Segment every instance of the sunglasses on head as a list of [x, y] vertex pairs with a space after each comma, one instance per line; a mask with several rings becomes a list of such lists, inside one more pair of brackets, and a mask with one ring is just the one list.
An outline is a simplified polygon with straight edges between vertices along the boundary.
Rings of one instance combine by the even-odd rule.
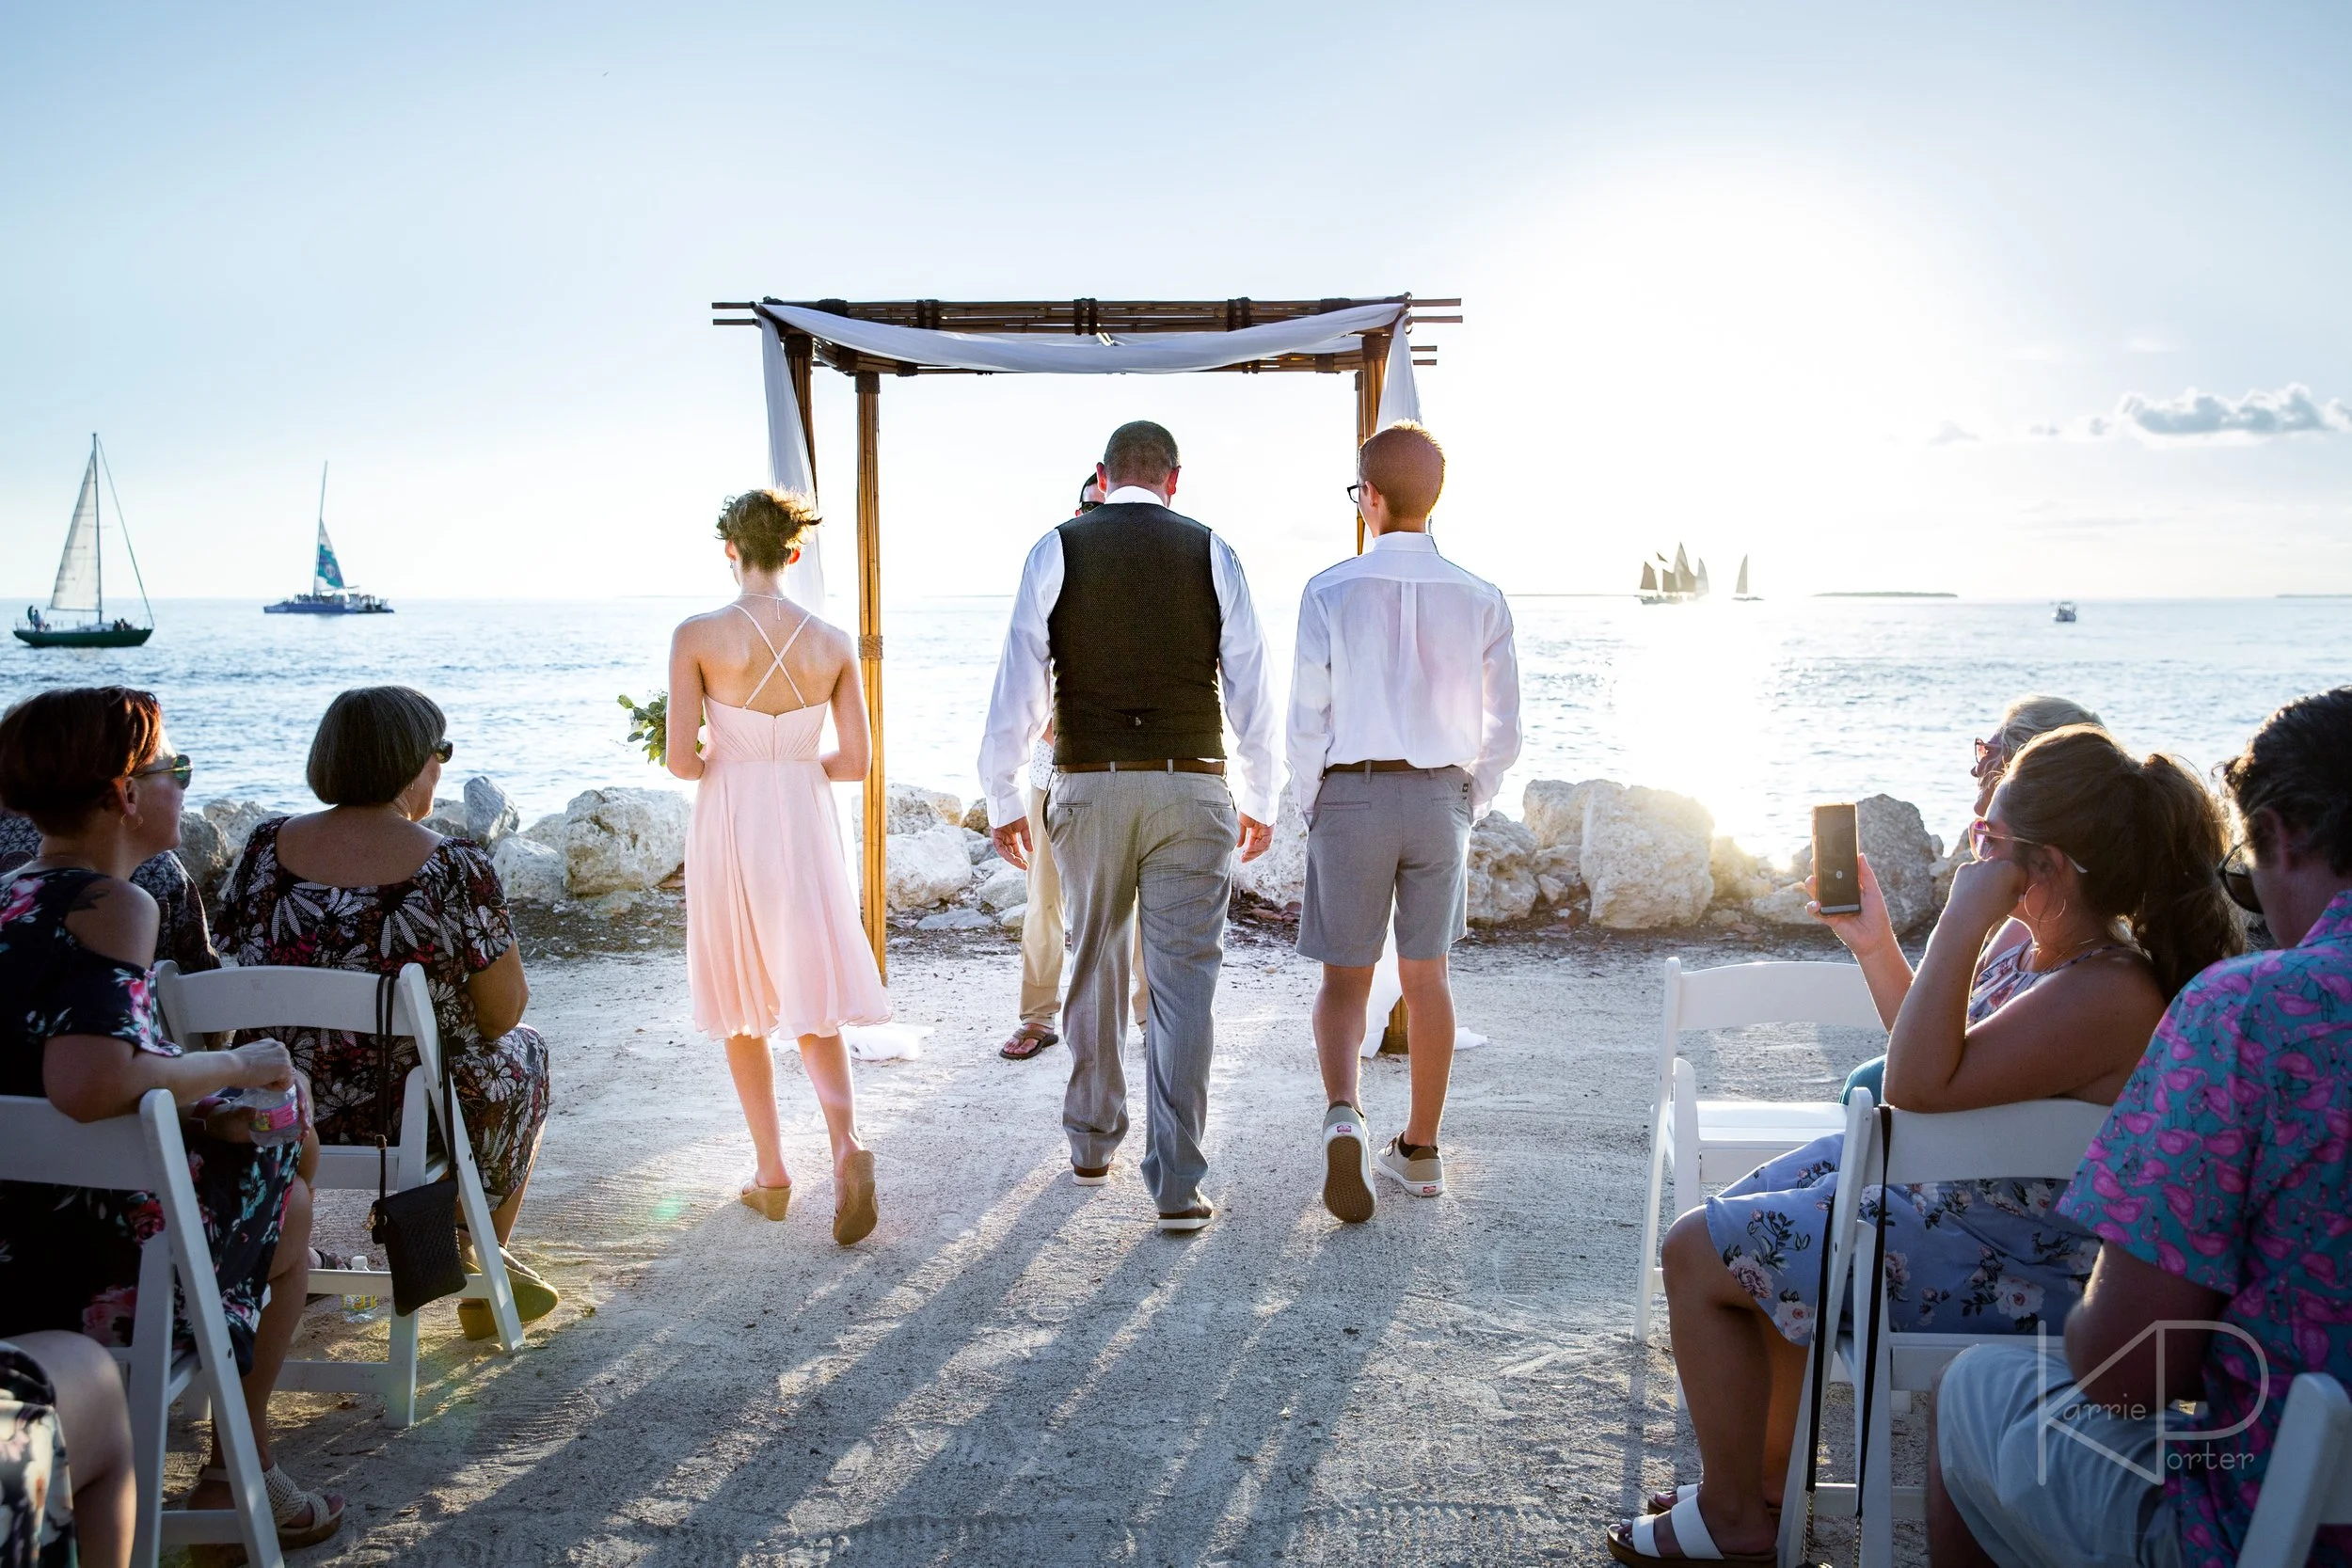
[[184, 789], [189, 786], [193, 776], [193, 761], [187, 754], [177, 754], [167, 760], [160, 760], [146, 767], [133, 770], [128, 776], [134, 778], [168, 774], [179, 787]]
[[449, 763], [453, 757], [453, 742], [444, 736], [431, 748], [431, 754], [443, 764]]
[[[1979, 817], [1972, 821], [1968, 830], [1968, 840], [1973, 857], [1980, 861], [1994, 858], [1987, 854], [1988, 846], [1996, 843], [2004, 843], [2023, 847], [2058, 847], [2020, 838], [1998, 827], [1986, 818]], [[2089, 868], [2060, 848], [2068, 863], [2078, 874], [2089, 875]]]
[[2243, 911], [2259, 916], [2264, 912], [2251, 878], [2248, 845], [2242, 842], [2233, 847], [2217, 867], [2217, 875], [2227, 895]]

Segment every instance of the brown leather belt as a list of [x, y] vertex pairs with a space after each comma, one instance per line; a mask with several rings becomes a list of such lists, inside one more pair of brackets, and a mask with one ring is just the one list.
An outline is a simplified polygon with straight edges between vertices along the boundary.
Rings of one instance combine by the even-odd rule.
[[1343, 772], [1381, 773], [1385, 772], [1431, 771], [1401, 759], [1378, 759], [1330, 765], [1325, 770], [1325, 776]]
[[1173, 772], [1222, 775], [1226, 772], [1226, 763], [1220, 759], [1171, 758], [1148, 760], [1057, 763], [1056, 770], [1062, 773], [1120, 772]]

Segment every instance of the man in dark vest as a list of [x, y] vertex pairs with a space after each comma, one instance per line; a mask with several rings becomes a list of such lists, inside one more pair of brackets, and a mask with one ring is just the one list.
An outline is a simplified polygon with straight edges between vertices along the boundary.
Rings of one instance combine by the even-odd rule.
[[[1212, 1016], [1236, 846], [1246, 862], [1266, 849], [1276, 805], [1274, 761], [1277, 721], [1264, 645], [1242, 569], [1231, 546], [1205, 527], [1170, 510], [1180, 470], [1174, 438], [1159, 424], [1135, 420], [1114, 431], [1098, 470], [1104, 504], [1047, 532], [1027, 557], [993, 690], [978, 765], [999, 854], [1022, 868], [1041, 826], [1058, 863], [1074, 947], [1063, 1031], [1073, 1059], [1063, 1116], [1076, 1183], [1103, 1185], [1128, 1126], [1121, 1058], [1131, 922], [1138, 920], [1150, 999], [1146, 1024], [1147, 1147], [1140, 1167], [1165, 1231], [1199, 1231], [1213, 1215], [1200, 1189], [1207, 1164], [1200, 1146], [1214, 1039]], [[1053, 781], [1040, 826], [1028, 821], [1020, 777], [1050, 716], [1056, 733]], [[1225, 729], [1228, 717], [1237, 740], [1229, 788]]]

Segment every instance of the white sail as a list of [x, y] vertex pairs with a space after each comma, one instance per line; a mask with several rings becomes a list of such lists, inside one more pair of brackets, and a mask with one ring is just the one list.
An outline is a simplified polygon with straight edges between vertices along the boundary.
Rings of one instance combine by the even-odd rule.
[[53, 611], [96, 613], [100, 609], [100, 550], [97, 458], [94, 449], [81, 487], [49, 605]]
[[1734, 594], [1739, 597], [1749, 597], [1749, 565], [1748, 557], [1743, 555], [1739, 570]]

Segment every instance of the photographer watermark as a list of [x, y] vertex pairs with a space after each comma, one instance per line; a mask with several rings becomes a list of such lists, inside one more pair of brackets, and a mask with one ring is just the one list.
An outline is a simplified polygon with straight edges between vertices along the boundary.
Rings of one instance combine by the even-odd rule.
[[[2269, 1370], [2263, 1346], [2246, 1329], [2227, 1323], [2189, 1320], [2163, 1320], [2153, 1323], [2084, 1375], [2053, 1387], [2049, 1373], [2053, 1352], [2047, 1325], [2037, 1325], [2038, 1372], [2037, 1463], [2039, 1481], [2047, 1484], [2051, 1432], [2090, 1448], [2153, 1485], [2161, 1483], [2167, 1471], [2236, 1468], [2253, 1464], [2256, 1456], [2245, 1449], [2217, 1450], [2208, 1446], [2241, 1433], [2256, 1424], [2266, 1406]], [[2253, 1356], [2257, 1398], [2250, 1411], [2226, 1428], [2184, 1430], [2169, 1427], [2170, 1405], [2114, 1405], [2087, 1399], [2078, 1391], [2154, 1338], [2156, 1388], [2167, 1387], [2168, 1332], [2194, 1330], [2203, 1337], [2219, 1332], [2244, 1343]], [[2109, 1447], [2081, 1429], [2080, 1418], [2092, 1414], [2145, 1424], [2153, 1439], [2154, 1468]]]

